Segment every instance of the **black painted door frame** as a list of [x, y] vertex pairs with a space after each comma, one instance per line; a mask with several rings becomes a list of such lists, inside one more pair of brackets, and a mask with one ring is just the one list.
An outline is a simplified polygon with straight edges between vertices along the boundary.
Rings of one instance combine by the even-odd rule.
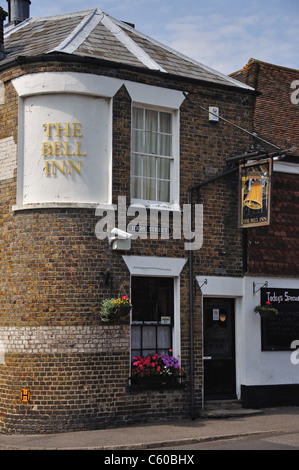
[[235, 322], [234, 299], [228, 298], [203, 298], [203, 329], [204, 351], [204, 395], [206, 400], [221, 399], [232, 399], [236, 398], [236, 371], [235, 348]]

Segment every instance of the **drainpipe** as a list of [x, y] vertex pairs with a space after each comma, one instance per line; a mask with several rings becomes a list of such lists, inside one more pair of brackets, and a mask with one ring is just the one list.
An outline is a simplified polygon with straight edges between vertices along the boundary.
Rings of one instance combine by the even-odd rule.
[[[191, 419], [195, 419], [195, 397], [194, 374], [194, 316], [193, 293], [193, 250], [189, 248], [189, 302], [190, 324], [190, 409]], [[192, 226], [192, 188], [189, 188], [188, 195], [188, 203], [191, 210], [191, 228]]]

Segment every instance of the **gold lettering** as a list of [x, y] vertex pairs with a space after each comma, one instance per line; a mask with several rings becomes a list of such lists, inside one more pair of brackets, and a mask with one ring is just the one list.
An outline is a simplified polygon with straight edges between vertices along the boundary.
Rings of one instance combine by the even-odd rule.
[[63, 155], [63, 152], [61, 148], [62, 142], [56, 141], [55, 141], [53, 145], [54, 149], [53, 150], [55, 156]]
[[83, 125], [80, 123], [73, 123], [73, 137], [82, 137], [81, 126]]
[[51, 144], [47, 142], [43, 142], [42, 145], [42, 155], [44, 156], [48, 156], [52, 154], [52, 149]]
[[80, 150], [81, 145], [81, 142], [76, 142], [77, 151], [76, 155], [79, 156], [86, 156], [86, 151], [85, 153], [81, 153], [81, 148]]
[[66, 128], [61, 127], [61, 123], [56, 123], [57, 137], [60, 137], [61, 132], [63, 132], [64, 131], [66, 136], [69, 137], [70, 137], [69, 130], [70, 123], [66, 122], [68, 123], [65, 123]]
[[54, 175], [56, 174], [55, 170], [55, 166], [61, 173], [65, 174], [65, 162], [63, 159], [62, 163], [63, 165], [62, 167], [55, 161], [52, 162], [52, 174]]
[[75, 154], [74, 150], [73, 152], [69, 152], [69, 143], [67, 140], [65, 143], [64, 141], [65, 149], [65, 155], [67, 156], [71, 156], [75, 155]]
[[43, 126], [44, 127], [46, 126], [47, 133], [47, 137], [51, 137], [51, 127], [55, 127], [55, 124], [53, 123], [44, 123]]
[[[64, 123], [59, 122], [55, 123], [44, 123], [43, 126], [45, 129], [47, 138], [52, 139], [48, 142], [42, 142], [42, 156], [48, 158], [45, 162], [45, 166], [44, 170], [46, 175], [56, 175], [58, 171], [64, 174], [70, 174], [74, 171], [81, 175], [81, 159], [78, 163], [71, 160], [60, 160], [62, 161], [49, 160], [49, 158], [57, 157], [61, 156], [72, 157], [76, 156], [80, 157], [84, 157], [88, 154], [81, 149], [81, 141], [76, 141], [74, 142], [72, 138], [81, 138], [83, 135], [82, 124], [79, 122], [70, 123], [68, 122]], [[53, 133], [57, 139], [57, 140], [53, 142]], [[63, 139], [64, 136], [67, 139]]]
[[71, 167], [76, 170], [78, 174], [81, 174], [81, 161], [79, 161], [79, 165], [78, 167], [70, 160], [68, 160], [68, 174], [71, 174]]
[[49, 161], [44, 162], [46, 163], [45, 172], [46, 175], [50, 175], [49, 162]]

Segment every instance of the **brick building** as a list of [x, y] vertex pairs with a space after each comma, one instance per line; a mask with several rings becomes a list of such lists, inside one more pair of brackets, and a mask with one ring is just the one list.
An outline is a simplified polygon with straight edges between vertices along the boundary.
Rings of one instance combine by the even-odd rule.
[[270, 225], [262, 227], [252, 227], [246, 231], [246, 271], [245, 282], [249, 291], [245, 301], [247, 312], [256, 304], [270, 300], [273, 306], [279, 310], [279, 317], [271, 323], [254, 319], [248, 314], [246, 325], [250, 342], [244, 349], [244, 363], [242, 369], [245, 375], [241, 382], [243, 403], [249, 406], [265, 406], [294, 404], [298, 406], [298, 363], [295, 350], [299, 336], [299, 223], [298, 219], [299, 203], [299, 133], [298, 129], [299, 117], [299, 103], [298, 96], [299, 74], [296, 70], [251, 59], [242, 70], [235, 72], [231, 76], [255, 88], [258, 93], [256, 100], [254, 114], [254, 129], [258, 136], [263, 137], [266, 141], [259, 141], [258, 153], [262, 156], [277, 152], [277, 149], [290, 149], [279, 162], [274, 159], [273, 170], [272, 216]]
[[[1, 90], [0, 119], [1, 276], [0, 293], [1, 358], [0, 371], [0, 431], [33, 433], [86, 429], [199, 415], [207, 398], [241, 398], [241, 389], [247, 382], [245, 357], [249, 341], [245, 333], [246, 288], [245, 231], [238, 226], [238, 163], [228, 164], [228, 159], [245, 153], [255, 141], [251, 134], [256, 93], [253, 87], [210, 69], [140, 33], [133, 26], [117, 20], [97, 9], [46, 18], [29, 18], [29, 0], [9, 3], [9, 18], [5, 26], [0, 69]], [[130, 378], [132, 358], [136, 355], [165, 354], [170, 350], [180, 361], [183, 374], [174, 384], [133, 384]], [[124, 296], [130, 297], [133, 307], [129, 316], [104, 323], [100, 316], [102, 300]], [[126, 233], [126, 240], [113, 235], [113, 227]], [[1, 21], [5, 21], [6, 13], [1, 10]], [[209, 348], [217, 352], [213, 358], [209, 353]]]

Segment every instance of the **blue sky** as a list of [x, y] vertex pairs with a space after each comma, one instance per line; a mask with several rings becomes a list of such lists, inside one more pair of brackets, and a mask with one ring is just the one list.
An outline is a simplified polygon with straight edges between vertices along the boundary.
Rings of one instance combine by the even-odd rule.
[[[50, 2], [43, 0], [31, 0], [31, 17], [47, 16], [94, 8], [98, 7], [115, 18], [134, 23], [137, 29], [145, 34], [198, 61], [219, 71], [227, 74], [240, 69], [252, 58], [292, 68], [299, 69], [299, 0], [156, 0], [54, 0]], [[7, 0], [0, 0], [0, 6], [7, 10]]]

